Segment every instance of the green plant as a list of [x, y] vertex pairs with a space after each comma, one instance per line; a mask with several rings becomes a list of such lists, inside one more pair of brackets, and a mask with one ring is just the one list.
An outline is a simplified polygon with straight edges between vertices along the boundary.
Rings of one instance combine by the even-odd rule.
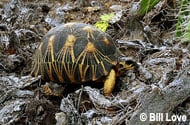
[[140, 16], [143, 16], [155, 6], [159, 1], [160, 0], [141, 0], [140, 3], [140, 7], [137, 14]]
[[190, 19], [187, 24], [187, 27], [185, 28], [184, 35], [182, 37], [182, 42], [190, 42]]
[[176, 37], [181, 39], [183, 43], [184, 42], [190, 42], [190, 15], [189, 17], [190, 13], [190, 4], [189, 0], [181, 0], [180, 5], [180, 10], [178, 14], [178, 21], [176, 27]]
[[96, 27], [104, 32], [106, 31], [109, 24], [109, 20], [110, 20], [114, 17], [114, 13], [109, 13], [111, 14], [105, 14], [100, 16], [100, 21], [99, 21], [95, 23], [95, 27]]

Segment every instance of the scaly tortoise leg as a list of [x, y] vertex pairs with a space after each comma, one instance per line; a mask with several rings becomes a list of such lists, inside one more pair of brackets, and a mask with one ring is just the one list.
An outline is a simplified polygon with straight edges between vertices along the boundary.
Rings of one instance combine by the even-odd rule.
[[112, 68], [109, 74], [104, 82], [104, 95], [106, 96], [110, 96], [115, 86], [116, 80], [116, 71], [113, 69]]

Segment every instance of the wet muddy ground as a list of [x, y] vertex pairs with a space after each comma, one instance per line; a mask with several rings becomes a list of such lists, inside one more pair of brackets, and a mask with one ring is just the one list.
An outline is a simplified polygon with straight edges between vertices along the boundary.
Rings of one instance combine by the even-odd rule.
[[[183, 42], [175, 36], [176, 32], [177, 16], [180, 10], [180, 2], [176, 0], [165, 0], [161, 1], [150, 11], [143, 15], [139, 15], [136, 13], [140, 5], [139, 0], [114, 0], [60, 0], [56, 1], [44, 0], [33, 1], [23, 0], [4, 0], [0, 2], [0, 125], [54, 125], [82, 124], [97, 125], [140, 125], [156, 124], [171, 125], [186, 125], [190, 124], [190, 54], [190, 46], [189, 42]], [[111, 96], [107, 97], [103, 95], [103, 84], [89, 84], [84, 86], [80, 85], [69, 85], [62, 86], [56, 83], [41, 81], [40, 77], [34, 77], [30, 76], [32, 65], [34, 52], [45, 35], [50, 29], [63, 23], [72, 22], [81, 22], [94, 25], [97, 22], [101, 20], [100, 17], [105, 14], [109, 14], [114, 12], [114, 17], [109, 20], [109, 24], [106, 31], [114, 40], [118, 49], [122, 52], [121, 57], [124, 60], [132, 60], [136, 62], [139, 67], [128, 71], [118, 78], [116, 86]], [[162, 113], [172, 115], [186, 116], [186, 120], [166, 121], [140, 121], [140, 113]], [[56, 95], [51, 95], [43, 91], [46, 87], [47, 84]]]

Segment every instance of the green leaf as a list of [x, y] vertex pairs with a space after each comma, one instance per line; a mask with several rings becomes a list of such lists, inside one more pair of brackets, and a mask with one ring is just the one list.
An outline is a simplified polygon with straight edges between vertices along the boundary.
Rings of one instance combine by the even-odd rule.
[[159, 1], [160, 0], [141, 0], [140, 4], [140, 8], [138, 12], [138, 15], [143, 16], [155, 6]]
[[178, 21], [176, 27], [176, 37], [180, 39], [183, 42], [190, 42], [190, 19], [189, 15], [190, 15], [189, 7], [190, 3], [189, 0], [181, 0], [180, 5], [180, 10], [178, 14]]
[[184, 34], [184, 39], [183, 37], [182, 42], [190, 42], [190, 32], [188, 32]]
[[111, 14], [105, 14], [100, 16], [100, 21], [99, 21], [95, 23], [95, 27], [99, 29], [104, 32], [106, 31], [109, 24], [109, 20], [110, 20], [114, 17], [114, 13], [109, 13]]
[[184, 33], [182, 41], [185, 42], [190, 42], [190, 19], [187, 24], [187, 26]]
[[105, 14], [100, 16], [101, 21], [106, 21], [107, 22], [113, 18], [114, 17], [114, 13], [109, 13], [111, 14]]
[[95, 23], [95, 27], [99, 29], [104, 32], [106, 31], [108, 26], [108, 22], [104, 21], [99, 21]]
[[176, 37], [180, 37], [182, 33], [181, 28], [182, 23], [183, 21], [181, 17], [179, 15], [178, 20], [176, 27]]

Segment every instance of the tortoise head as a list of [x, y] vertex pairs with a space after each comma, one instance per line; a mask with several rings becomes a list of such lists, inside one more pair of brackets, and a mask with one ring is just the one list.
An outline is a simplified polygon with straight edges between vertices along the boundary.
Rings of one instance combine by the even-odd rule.
[[127, 71], [130, 70], [134, 70], [132, 69], [136, 70], [138, 68], [138, 64], [133, 60], [126, 57], [120, 57], [119, 59], [118, 57], [118, 62], [115, 68], [116, 72], [117, 72], [117, 76], [121, 76], [123, 74]]

